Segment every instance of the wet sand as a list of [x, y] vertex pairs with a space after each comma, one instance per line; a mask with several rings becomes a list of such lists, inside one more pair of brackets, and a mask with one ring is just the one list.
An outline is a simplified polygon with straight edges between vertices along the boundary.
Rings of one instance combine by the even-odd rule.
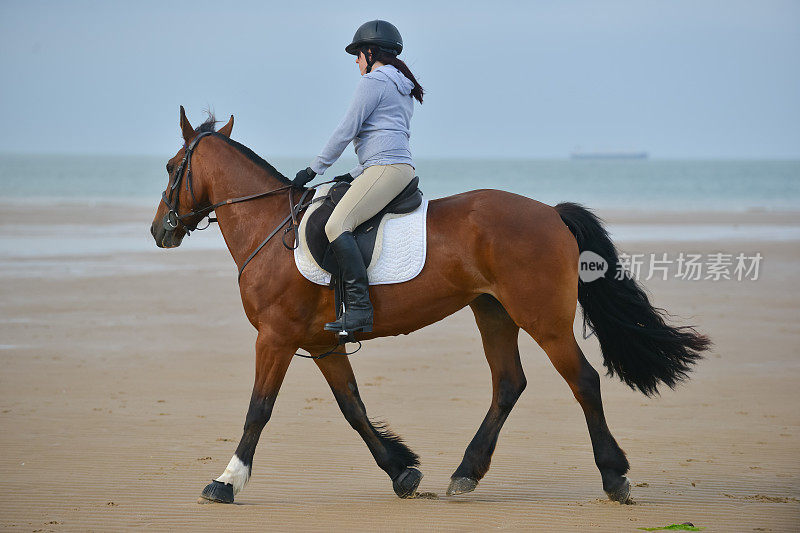
[[[343, 419], [322, 376], [311, 361], [297, 359], [290, 367], [270, 422], [258, 447], [251, 481], [232, 506], [196, 504], [201, 489], [224, 469], [240, 436], [253, 378], [255, 333], [242, 312], [234, 266], [226, 251], [186, 249], [108, 255], [4, 258], [0, 282], [0, 472], [8, 489], [0, 502], [0, 529], [29, 531], [152, 529], [339, 530], [476, 530], [495, 529], [628, 531], [689, 521], [710, 531], [790, 531], [800, 524], [800, 300], [800, 247], [798, 242], [623, 242], [626, 252], [761, 253], [764, 257], [758, 281], [647, 281], [654, 302], [693, 323], [712, 337], [715, 347], [686, 384], [651, 400], [606, 377], [601, 381], [609, 426], [630, 459], [635, 505], [625, 506], [605, 500], [581, 409], [542, 351], [525, 334], [519, 338], [528, 387], [505, 425], [489, 472], [473, 493], [446, 498], [448, 480], [488, 408], [491, 386], [476, 327], [468, 309], [412, 335], [371, 341], [351, 359], [369, 416], [386, 421], [421, 456], [424, 478], [419, 490], [439, 494], [438, 499], [399, 500], [361, 440]], [[153, 212], [148, 209], [95, 206], [90, 212], [70, 206], [34, 207], [4, 206], [0, 226], [54, 223], [141, 223], [145, 233]], [[729, 223], [742, 220], [738, 214], [664, 216], [639, 213], [609, 213], [611, 223]], [[747, 213], [746, 222], [754, 224], [800, 224], [797, 214]], [[579, 341], [595, 369], [602, 366], [596, 338]]]

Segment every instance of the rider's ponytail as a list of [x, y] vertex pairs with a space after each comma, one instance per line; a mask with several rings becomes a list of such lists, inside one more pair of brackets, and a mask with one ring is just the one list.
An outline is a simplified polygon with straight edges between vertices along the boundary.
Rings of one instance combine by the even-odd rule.
[[[421, 104], [423, 101], [424, 90], [406, 64], [394, 54], [387, 52], [382, 49], [378, 48], [376, 52], [372, 57], [373, 61], [369, 64], [376, 62], [391, 65], [398, 69], [402, 74], [412, 82], [414, 86], [410, 94], [414, 98]], [[374, 52], [372, 47], [367, 46], [362, 50], [367, 58], [369, 58], [369, 53]]]

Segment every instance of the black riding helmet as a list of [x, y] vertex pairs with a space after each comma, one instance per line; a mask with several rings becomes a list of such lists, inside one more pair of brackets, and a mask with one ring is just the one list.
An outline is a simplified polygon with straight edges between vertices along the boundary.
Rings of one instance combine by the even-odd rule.
[[352, 41], [344, 50], [349, 54], [354, 55], [358, 55], [360, 47], [367, 45], [376, 45], [383, 51], [396, 55], [400, 54], [403, 48], [403, 42], [399, 30], [392, 24], [383, 20], [374, 20], [362, 24], [356, 31]]

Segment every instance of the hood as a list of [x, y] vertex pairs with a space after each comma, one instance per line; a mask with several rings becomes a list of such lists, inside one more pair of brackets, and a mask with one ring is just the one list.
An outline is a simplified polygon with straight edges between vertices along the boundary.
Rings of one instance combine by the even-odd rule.
[[395, 67], [392, 65], [383, 65], [364, 76], [393, 82], [400, 94], [405, 95], [409, 95], [414, 87], [414, 84]]

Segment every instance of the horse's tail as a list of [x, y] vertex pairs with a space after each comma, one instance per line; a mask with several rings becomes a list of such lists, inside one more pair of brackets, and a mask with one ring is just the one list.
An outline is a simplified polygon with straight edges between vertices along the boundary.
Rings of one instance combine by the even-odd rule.
[[595, 252], [607, 261], [608, 269], [603, 277], [590, 282], [579, 281], [578, 299], [583, 309], [585, 323], [594, 330], [600, 343], [605, 365], [609, 375], [617, 374], [623, 382], [649, 396], [658, 393], [659, 382], [673, 388], [685, 378], [693, 365], [711, 345], [710, 340], [690, 326], [671, 326], [665, 320], [668, 316], [666, 311], [652, 306], [643, 288], [629, 275], [618, 276], [619, 262], [617, 251], [601, 221], [594, 213], [577, 203], [561, 203], [554, 208], [575, 237], [581, 252], [588, 250]]

